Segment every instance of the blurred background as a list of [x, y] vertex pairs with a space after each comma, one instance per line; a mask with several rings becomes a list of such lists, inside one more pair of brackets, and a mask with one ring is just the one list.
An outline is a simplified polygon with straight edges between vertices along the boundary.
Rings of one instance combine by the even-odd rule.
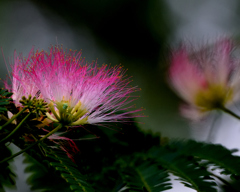
[[[190, 123], [179, 115], [178, 106], [181, 101], [169, 87], [167, 81], [167, 70], [170, 50], [186, 40], [195, 43], [206, 42], [210, 43], [222, 36], [230, 36], [237, 39], [240, 33], [240, 14], [239, 10], [240, 2], [236, 0], [149, 0], [142, 1], [136, 0], [70, 0], [66, 1], [58, 0], [0, 0], [0, 44], [7, 62], [13, 55], [14, 50], [26, 57], [33, 46], [37, 49], [43, 49], [47, 50], [50, 45], [63, 44], [63, 48], [82, 50], [82, 55], [87, 61], [98, 60], [99, 65], [104, 63], [114, 65], [122, 64], [128, 70], [127, 74], [133, 77], [132, 85], [139, 87], [143, 90], [138, 93], [140, 97], [137, 101], [137, 107], [147, 108], [144, 112], [147, 117], [135, 119], [143, 130], [150, 130], [161, 133], [163, 137], [180, 138], [190, 138], [222, 144], [229, 148], [239, 148], [238, 136], [240, 131], [237, 121], [227, 116], [218, 116], [214, 114], [203, 122], [195, 124]], [[5, 79], [7, 72], [3, 57], [0, 55], [0, 76]], [[18, 186], [18, 191], [27, 191], [23, 177], [19, 177]], [[16, 166], [19, 173], [23, 172], [23, 168], [18, 163]], [[181, 191], [178, 186], [168, 191]], [[232, 108], [236, 113], [240, 113], [237, 108]], [[183, 188], [183, 192], [193, 191]]]

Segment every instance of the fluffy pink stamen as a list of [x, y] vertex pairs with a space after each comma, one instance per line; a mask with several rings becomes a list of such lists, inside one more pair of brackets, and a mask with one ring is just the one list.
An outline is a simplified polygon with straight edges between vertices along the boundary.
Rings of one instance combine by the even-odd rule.
[[200, 69], [193, 63], [189, 60], [187, 51], [185, 49], [181, 49], [173, 54], [173, 56], [170, 69], [169, 71], [170, 81], [172, 85], [184, 99], [190, 102], [194, 102], [195, 93], [201, 89], [206, 89], [208, 85], [208, 83], [205, 78], [204, 75]]
[[[81, 52], [72, 51], [72, 50], [66, 51], [58, 47], [51, 47], [49, 53], [42, 51], [31, 52], [26, 62], [21, 62], [21, 73], [27, 77], [30, 82], [33, 82], [46, 102], [60, 102], [63, 100], [69, 101], [69, 103], [73, 108], [80, 100], [82, 108], [86, 109], [87, 113], [84, 115], [88, 117], [88, 123], [93, 124], [107, 122], [115, 122], [121, 119], [123, 120], [129, 118], [129, 114], [141, 111], [143, 109], [136, 109], [132, 110], [132, 106], [128, 105], [137, 98], [131, 95], [134, 92], [139, 90], [138, 88], [130, 86], [131, 79], [126, 77], [125, 72], [120, 65], [112, 67], [107, 65], [97, 66], [96, 62], [88, 63], [81, 56]], [[132, 116], [142, 116], [136, 114]], [[22, 81], [18, 82], [22, 85]], [[121, 113], [120, 111], [126, 111]]]

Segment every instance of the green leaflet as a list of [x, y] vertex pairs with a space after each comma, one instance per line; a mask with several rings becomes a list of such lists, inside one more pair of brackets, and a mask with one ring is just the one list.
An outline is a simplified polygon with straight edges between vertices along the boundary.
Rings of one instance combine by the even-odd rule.
[[8, 92], [8, 91], [1, 88], [0, 91], [0, 107], [1, 105], [0, 109], [0, 113], [1, 113], [8, 110], [7, 109], [5, 106], [9, 104], [10, 104], [10, 102], [11, 98], [10, 98], [12, 95], [12, 93]]
[[179, 177], [178, 181], [179, 180], [187, 187], [194, 189], [199, 192], [215, 192], [217, 191], [215, 187], [217, 186], [216, 183], [213, 178], [212, 178], [208, 176], [212, 174], [207, 171], [207, 168], [200, 166], [195, 159], [186, 158], [186, 157], [179, 155], [180, 151], [173, 151], [166, 149], [168, 148], [158, 147], [160, 148], [154, 147], [148, 154], [148, 156], [158, 163], [160, 165], [164, 167], [170, 171], [170, 172]]
[[56, 192], [54, 191], [63, 192], [70, 192], [69, 185], [62, 179], [60, 175], [55, 172], [53, 168], [49, 167], [46, 160], [44, 161], [38, 161], [34, 158], [25, 153], [24, 154], [24, 158], [25, 156], [24, 163], [28, 166], [25, 168], [25, 172], [29, 174], [28, 179], [27, 177], [27, 182], [31, 187], [31, 191], [36, 191], [34, 190], [45, 192]]
[[[0, 165], [0, 191], [4, 191], [4, 187], [3, 186], [11, 188], [15, 188], [15, 180], [16, 176], [15, 174], [9, 165], [9, 162], [6, 162]], [[0, 160], [1, 160], [11, 155], [13, 153], [10, 150], [10, 149], [3, 145], [0, 145], [0, 152], [1, 150]]]
[[56, 149], [54, 150], [48, 148], [47, 151], [47, 157], [49, 157], [56, 161], [55, 162], [51, 162], [50, 160], [49, 164], [54, 167], [57, 171], [60, 171], [61, 175], [62, 178], [66, 180], [65, 181], [69, 183], [70, 187], [71, 190], [75, 192], [79, 191], [88, 192], [92, 192], [94, 191], [91, 186], [87, 183], [85, 177], [76, 169], [76, 165], [72, 162], [69, 159], [65, 153], [61, 151]]
[[201, 164], [207, 167], [214, 166], [216, 168], [222, 169], [221, 174], [236, 176], [240, 176], [240, 157], [238, 156], [234, 156], [233, 153], [237, 150], [229, 150], [224, 147], [221, 145], [211, 144], [209, 143], [197, 142], [193, 140], [189, 140], [187, 141], [175, 141], [170, 143], [170, 146], [172, 150], [176, 150], [180, 153], [187, 156], [193, 156], [197, 159], [204, 160]]
[[124, 168], [122, 169], [121, 173], [123, 180], [124, 181], [125, 181], [127, 185], [127, 189], [125, 190], [136, 191], [140, 191], [157, 192], [161, 192], [172, 188], [171, 185], [170, 181], [169, 176], [165, 169], [159, 166], [158, 166], [151, 161], [147, 160], [149, 161], [144, 161], [139, 164], [140, 163], [133, 165], [135, 164], [128, 165]]

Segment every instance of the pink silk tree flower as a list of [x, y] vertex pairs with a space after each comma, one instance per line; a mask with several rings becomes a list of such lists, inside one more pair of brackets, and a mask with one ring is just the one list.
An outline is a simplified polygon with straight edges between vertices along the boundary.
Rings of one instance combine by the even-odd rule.
[[173, 53], [171, 64], [169, 71], [170, 83], [180, 96], [184, 99], [187, 104], [182, 106], [181, 109], [183, 116], [195, 120], [200, 119], [205, 113], [215, 109], [225, 109], [226, 106], [239, 99], [239, 89], [237, 83], [240, 74], [239, 65], [240, 60], [233, 56], [233, 43], [229, 40], [225, 39], [218, 42], [211, 47], [201, 49], [200, 51], [194, 53], [188, 52], [186, 48], [182, 48]]
[[24, 66], [28, 70], [24, 70], [24, 74], [32, 81], [40, 92], [41, 96], [49, 105], [51, 112], [46, 114], [48, 118], [54, 122], [58, 122], [67, 126], [77, 126], [85, 124], [93, 124], [109, 122], [115, 122], [129, 118], [129, 114], [130, 114], [143, 110], [141, 109], [130, 109], [135, 106], [128, 104], [137, 99], [130, 95], [140, 89], [130, 86], [130, 79], [126, 78], [125, 71], [121, 66], [109, 67], [105, 65], [98, 67], [96, 63], [87, 63], [81, 57], [81, 52], [78, 52], [70, 50], [65, 52], [62, 48], [56, 47], [51, 47], [49, 53], [42, 51], [33, 52], [31, 56], [31, 61]]
[[17, 55], [16, 50], [14, 53], [14, 62], [10, 64], [10, 66], [12, 70], [12, 76], [9, 77], [11, 82], [11, 84], [9, 84], [7, 80], [3, 81], [4, 83], [5, 88], [9, 90], [9, 91], [13, 93], [12, 98], [14, 102], [17, 107], [21, 107], [22, 105], [19, 101], [21, 100], [23, 96], [27, 97], [30, 95], [38, 97], [38, 89], [34, 82], [31, 81], [30, 78], [27, 73], [24, 72], [27, 70], [28, 70], [28, 64], [30, 60], [31, 51], [28, 58], [23, 58], [22, 54]]

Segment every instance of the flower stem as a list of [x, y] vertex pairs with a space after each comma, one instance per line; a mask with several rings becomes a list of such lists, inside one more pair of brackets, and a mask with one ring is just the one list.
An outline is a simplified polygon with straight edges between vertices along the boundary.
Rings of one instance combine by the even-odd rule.
[[53, 134], [61, 128], [62, 128], [62, 126], [60, 123], [57, 127], [43, 137], [41, 139], [34, 143], [30, 145], [24, 149], [18, 152], [11, 156], [6, 158], [1, 161], [0, 160], [0, 164], [10, 160], [15, 157], [21, 154], [34, 146], [42, 141], [48, 137]]
[[9, 124], [21, 114], [25, 111], [27, 107], [25, 107], [15, 115], [7, 122], [3, 125], [1, 127], [0, 125], [0, 130], [1, 130], [6, 126]]
[[233, 112], [226, 108], [222, 106], [222, 107], [219, 108], [219, 109], [228, 114], [240, 120], [240, 116], [239, 116]]
[[26, 116], [18, 125], [12, 132], [0, 141], [0, 144], [5, 141], [18, 130], [26, 119], [30, 116], [31, 112], [27, 115]]

